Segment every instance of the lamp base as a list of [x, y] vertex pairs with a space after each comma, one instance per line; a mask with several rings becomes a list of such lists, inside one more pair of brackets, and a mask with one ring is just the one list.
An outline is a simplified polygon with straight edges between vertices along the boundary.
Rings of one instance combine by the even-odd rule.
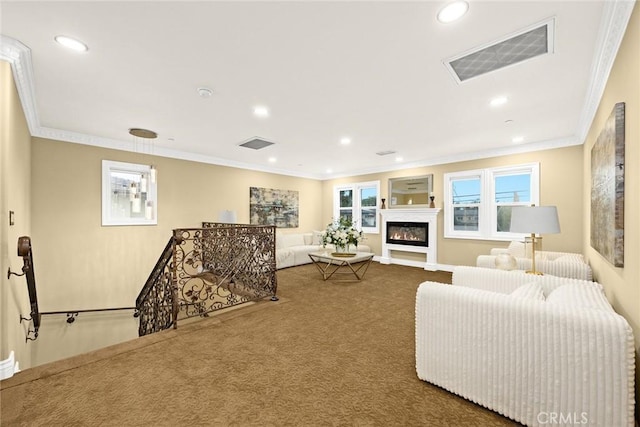
[[529, 270], [530, 271], [526, 271], [526, 274], [538, 275], [540, 276], [545, 275], [542, 272]]

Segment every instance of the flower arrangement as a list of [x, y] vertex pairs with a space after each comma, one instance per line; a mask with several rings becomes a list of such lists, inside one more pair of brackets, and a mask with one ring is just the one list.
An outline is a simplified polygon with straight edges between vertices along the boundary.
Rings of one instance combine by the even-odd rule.
[[341, 217], [338, 221], [334, 221], [328, 225], [322, 237], [322, 243], [324, 248], [328, 244], [333, 244], [335, 248], [344, 250], [346, 248], [350, 245], [354, 245], [357, 249], [358, 244], [363, 238], [363, 233], [355, 228], [349, 219]]

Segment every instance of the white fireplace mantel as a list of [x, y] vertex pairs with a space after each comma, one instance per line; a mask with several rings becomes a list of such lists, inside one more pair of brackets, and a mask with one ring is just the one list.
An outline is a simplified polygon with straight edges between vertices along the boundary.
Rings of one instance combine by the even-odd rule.
[[[437, 249], [438, 223], [437, 218], [440, 208], [395, 208], [393, 209], [383, 209], [379, 211], [382, 219], [382, 255], [380, 259], [380, 264], [398, 264], [416, 266], [423, 266], [425, 270], [433, 271], [437, 270]], [[425, 247], [386, 243], [387, 229], [387, 221], [396, 222], [428, 222], [428, 246]], [[424, 253], [426, 257], [426, 262], [422, 264], [392, 256], [392, 251]]]

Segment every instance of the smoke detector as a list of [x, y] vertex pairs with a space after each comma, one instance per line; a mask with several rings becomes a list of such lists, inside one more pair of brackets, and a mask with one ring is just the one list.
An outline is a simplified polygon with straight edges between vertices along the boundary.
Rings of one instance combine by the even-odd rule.
[[212, 96], [213, 95], [213, 91], [209, 88], [205, 87], [199, 87], [197, 90], [198, 93], [200, 97], [204, 98], [208, 98]]

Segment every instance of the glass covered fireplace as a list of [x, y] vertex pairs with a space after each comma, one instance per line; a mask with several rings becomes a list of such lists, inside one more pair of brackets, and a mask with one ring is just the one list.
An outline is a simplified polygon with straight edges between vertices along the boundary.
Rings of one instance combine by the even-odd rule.
[[396, 244], [428, 247], [428, 222], [395, 222], [389, 221], [387, 224], [387, 230], [386, 243], [392, 244]]

